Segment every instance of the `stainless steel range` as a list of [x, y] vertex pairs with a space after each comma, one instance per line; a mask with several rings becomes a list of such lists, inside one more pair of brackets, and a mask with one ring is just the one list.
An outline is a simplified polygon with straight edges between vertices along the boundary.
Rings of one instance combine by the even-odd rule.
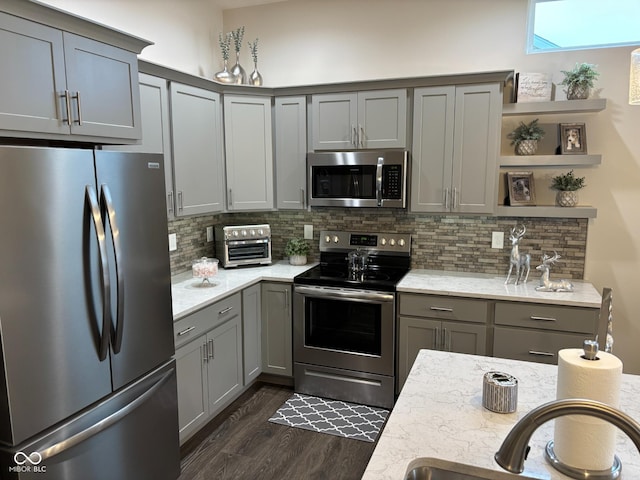
[[294, 278], [294, 322], [293, 326], [295, 391], [302, 393], [388, 408], [394, 405], [395, 361], [395, 349], [396, 285], [409, 270], [411, 238], [410, 234], [322, 231], [320, 237], [320, 264]]

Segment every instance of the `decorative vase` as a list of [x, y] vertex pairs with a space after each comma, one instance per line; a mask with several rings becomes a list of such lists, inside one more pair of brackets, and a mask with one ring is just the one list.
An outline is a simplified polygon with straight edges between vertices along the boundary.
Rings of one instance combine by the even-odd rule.
[[237, 81], [236, 77], [232, 72], [228, 71], [228, 60], [224, 59], [224, 67], [222, 71], [218, 72], [214, 75], [214, 80], [222, 83], [229, 84], [233, 84]]
[[236, 52], [236, 64], [232, 67], [231, 72], [235, 77], [236, 80], [235, 83], [240, 84], [246, 84], [246, 73], [242, 66], [240, 65], [239, 60], [239, 52]]
[[289, 257], [289, 263], [292, 265], [297, 265], [295, 266], [304, 265], [307, 263], [307, 256], [305, 255], [293, 255]]
[[590, 87], [586, 86], [576, 85], [571, 85], [567, 90], [567, 100], [586, 99], [589, 97], [590, 91]]
[[249, 79], [249, 84], [255, 86], [262, 86], [263, 82], [263, 80], [262, 75], [258, 72], [257, 67], [257, 62], [254, 61], [254, 69], [252, 73], [250, 74]]
[[565, 207], [574, 207], [578, 202], [578, 196], [576, 191], [558, 191], [556, 195], [556, 202], [558, 206]]
[[538, 146], [538, 140], [523, 140], [517, 144], [515, 148], [515, 153], [518, 155], [533, 155], [537, 152]]

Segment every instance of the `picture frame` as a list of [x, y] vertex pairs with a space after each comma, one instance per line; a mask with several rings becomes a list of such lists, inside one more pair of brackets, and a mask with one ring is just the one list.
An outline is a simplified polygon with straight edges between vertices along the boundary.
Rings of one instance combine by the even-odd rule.
[[551, 75], [547, 73], [526, 73], [520, 72], [516, 74], [516, 103], [522, 103], [552, 101], [553, 84], [551, 80]]
[[586, 127], [584, 123], [560, 123], [559, 128], [560, 151], [562, 155], [568, 154], [587, 154], [587, 148]]
[[532, 171], [525, 171], [521, 172], [506, 172], [507, 188], [509, 201], [509, 205], [514, 206], [535, 206], [536, 204], [534, 179]]

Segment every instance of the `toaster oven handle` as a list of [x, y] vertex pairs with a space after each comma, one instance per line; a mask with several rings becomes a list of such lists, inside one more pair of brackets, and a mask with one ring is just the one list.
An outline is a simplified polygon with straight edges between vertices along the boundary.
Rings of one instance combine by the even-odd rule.
[[384, 157], [378, 157], [376, 173], [376, 194], [377, 206], [380, 207], [382, 206], [382, 199], [383, 171]]

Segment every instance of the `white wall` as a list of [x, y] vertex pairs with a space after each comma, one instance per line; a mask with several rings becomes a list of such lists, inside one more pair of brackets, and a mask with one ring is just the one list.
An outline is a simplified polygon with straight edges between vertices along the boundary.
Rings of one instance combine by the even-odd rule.
[[[627, 105], [629, 58], [629, 47], [531, 55], [525, 55], [526, 9], [528, 0], [293, 0], [269, 5], [225, 10], [222, 24], [219, 12], [205, 1], [135, 0], [46, 0], [51, 4], [147, 38], [157, 44], [144, 50], [141, 58], [210, 78], [221, 66], [217, 37], [219, 31], [245, 26], [245, 42], [259, 37], [259, 67], [267, 87], [509, 69], [552, 73], [554, 82], [562, 81], [560, 70], [570, 69], [576, 62], [596, 63], [601, 74], [596, 94], [607, 99], [607, 110], [598, 114], [544, 118], [544, 122], [587, 122], [588, 151], [603, 154], [603, 165], [576, 172], [587, 177], [587, 188], [580, 193], [581, 203], [598, 206], [598, 219], [590, 220], [586, 264], [586, 278], [599, 288], [613, 287], [615, 352], [623, 360], [626, 372], [640, 374], [640, 296], [638, 292], [640, 269], [640, 216], [636, 209], [640, 203], [640, 142], [637, 137], [640, 123], [640, 108]], [[250, 66], [249, 51], [245, 48], [240, 59], [247, 70]], [[537, 191], [545, 190], [545, 182], [538, 182]], [[506, 132], [516, 119], [505, 121]]]

